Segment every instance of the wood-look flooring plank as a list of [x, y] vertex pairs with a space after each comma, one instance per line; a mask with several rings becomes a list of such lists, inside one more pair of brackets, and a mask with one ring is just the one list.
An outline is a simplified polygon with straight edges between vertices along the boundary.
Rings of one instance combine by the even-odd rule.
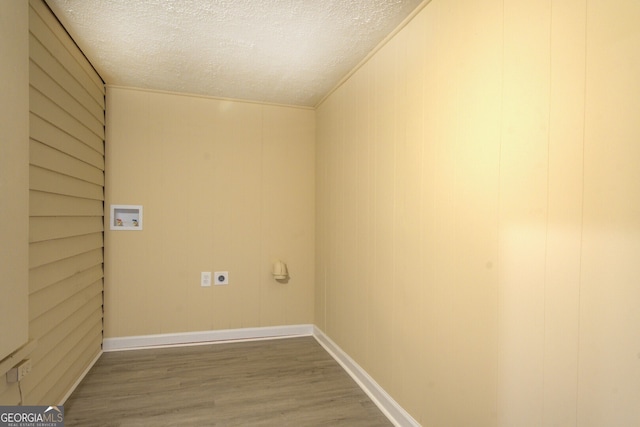
[[65, 404], [65, 426], [334, 426], [365, 427], [392, 426], [390, 422], [348, 375], [312, 337], [296, 338], [104, 353]]

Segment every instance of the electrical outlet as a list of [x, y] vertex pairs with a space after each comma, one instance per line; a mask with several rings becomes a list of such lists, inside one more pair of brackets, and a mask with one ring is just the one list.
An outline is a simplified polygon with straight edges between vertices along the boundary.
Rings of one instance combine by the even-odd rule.
[[211, 285], [212, 280], [211, 279], [211, 272], [201, 272], [201, 286], [204, 287], [210, 287]]
[[20, 381], [31, 372], [32, 365], [30, 359], [25, 359], [6, 373], [6, 381], [9, 383], [14, 383]]
[[223, 271], [219, 272], [215, 272], [214, 275], [215, 280], [214, 284], [217, 285], [228, 285], [229, 283], [229, 275], [228, 271]]

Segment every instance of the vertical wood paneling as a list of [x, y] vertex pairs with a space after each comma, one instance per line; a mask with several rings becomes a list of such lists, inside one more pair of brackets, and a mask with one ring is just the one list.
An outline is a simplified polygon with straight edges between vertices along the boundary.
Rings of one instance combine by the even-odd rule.
[[[501, 76], [502, 10], [500, 1], [486, 2], [463, 1], [447, 8], [443, 15], [447, 30], [443, 32], [446, 53], [442, 55], [444, 78], [447, 82], [445, 92], [441, 94], [449, 105], [441, 119], [444, 126], [439, 144], [450, 170], [437, 185], [452, 191], [442, 206], [436, 200], [436, 209], [446, 225], [436, 244], [449, 249], [435, 266], [441, 270], [443, 279], [436, 284], [447, 304], [437, 317], [440, 324], [437, 334], [442, 336], [444, 362], [440, 396], [444, 396], [441, 408], [447, 408], [448, 416], [440, 421], [444, 424], [465, 425], [473, 418], [478, 425], [490, 425], [494, 420], [495, 394], [486, 392], [496, 388], [497, 327], [497, 311], [498, 273], [496, 268], [498, 253], [498, 228], [496, 219], [498, 212], [500, 141], [500, 117], [496, 114], [501, 108]], [[461, 410], [454, 410], [458, 399], [470, 402]]]
[[[640, 422], [638, 349], [639, 247], [638, 137], [640, 48], [638, 2], [623, 0], [611, 2], [585, 0], [530, 2], [515, 0], [479, 1], [431, 1], [414, 19], [318, 107], [318, 221], [317, 269], [330, 273], [331, 280], [318, 279], [326, 298], [316, 301], [319, 325], [423, 425], [526, 426], [636, 425]], [[363, 147], [360, 122], [353, 111], [370, 111], [371, 143]], [[352, 262], [372, 276], [363, 290], [346, 265]], [[368, 325], [365, 343], [359, 344], [357, 324], [366, 317]], [[368, 242], [369, 249], [351, 243], [354, 221], [359, 242]], [[363, 159], [371, 158], [368, 179], [362, 176]], [[365, 309], [353, 302], [353, 292], [360, 294]]]
[[38, 345], [31, 357], [33, 365], [32, 373], [22, 381], [27, 404], [58, 404], [78, 377], [100, 351], [102, 338], [103, 239], [104, 161], [104, 91], [101, 80], [43, 2], [34, 0], [30, 4], [30, 156], [29, 317], [30, 338], [38, 340]]
[[[344, 318], [345, 308], [354, 306], [358, 298], [357, 289], [357, 264], [350, 255], [357, 253], [357, 198], [351, 197], [356, 191], [360, 164], [355, 144], [341, 144], [340, 152], [336, 159], [338, 173], [336, 178], [341, 182], [338, 203], [342, 208], [345, 214], [337, 218], [336, 231], [344, 244], [337, 247], [336, 258], [337, 270], [335, 274], [352, 284], [352, 286], [336, 289], [334, 302], [337, 306], [335, 324], [340, 325], [338, 334], [345, 347], [353, 351], [359, 342], [343, 339], [350, 336], [360, 336], [360, 321], [350, 322], [348, 318]], [[357, 116], [356, 89], [355, 85], [346, 85], [345, 92], [343, 118], [342, 122], [345, 140], [355, 141], [357, 130], [355, 126], [344, 126], [347, 122], [356, 125]], [[349, 169], [349, 165], [355, 165], [356, 170], [353, 174]], [[361, 319], [358, 313], [355, 317]]]
[[[328, 249], [329, 243], [329, 194], [329, 174], [330, 142], [333, 135], [331, 128], [335, 122], [330, 115], [335, 111], [332, 107], [316, 111], [316, 120], [325, 124], [321, 127], [316, 128], [316, 140], [320, 139], [325, 143], [321, 145], [316, 144], [315, 161], [316, 174], [315, 179], [315, 212], [316, 220], [315, 224], [316, 230], [315, 270], [314, 321], [324, 331], [328, 330], [326, 311], [328, 306], [327, 301], [327, 292], [329, 257], [330, 253]], [[324, 102], [331, 106], [336, 98], [331, 97]]]
[[341, 157], [342, 137], [344, 114], [343, 94], [341, 92], [335, 101], [336, 106], [332, 111], [331, 121], [333, 125], [327, 141], [328, 149], [327, 156], [327, 186], [335, 190], [328, 193], [324, 204], [327, 209], [327, 240], [326, 249], [327, 263], [325, 293], [327, 304], [327, 311], [331, 310], [331, 313], [326, 312], [326, 330], [336, 330], [337, 335], [340, 336], [338, 318], [335, 313], [336, 300], [340, 294], [333, 284], [337, 281], [341, 262], [337, 244], [339, 233], [339, 224], [340, 218], [336, 209], [342, 196], [339, 163]]
[[588, 0], [587, 5], [586, 28], [587, 47], [586, 59], [584, 161], [584, 195], [580, 297], [580, 324], [578, 392], [578, 425], [589, 427], [604, 425], [632, 426], [640, 424], [640, 349], [640, 176], [640, 120], [640, 41], [640, 3], [633, 0], [620, 0], [613, 3], [601, 0]]
[[355, 144], [351, 147], [350, 154], [357, 162], [357, 175], [353, 184], [356, 194], [362, 194], [363, 197], [353, 199], [355, 215], [351, 220], [354, 225], [355, 253], [355, 258], [351, 258], [355, 274], [355, 285], [351, 294], [352, 300], [356, 307], [355, 318], [351, 323], [355, 329], [358, 336], [351, 346], [354, 356], [367, 362], [366, 340], [369, 322], [369, 313], [367, 309], [368, 295], [368, 290], [373, 279], [373, 274], [370, 268], [373, 253], [372, 248], [372, 223], [371, 218], [372, 200], [370, 188], [373, 171], [372, 165], [371, 134], [371, 118], [372, 112], [370, 108], [362, 108], [356, 100], [362, 99], [369, 106], [370, 92], [371, 67], [365, 66], [362, 70], [363, 78], [354, 82], [354, 99], [352, 105], [354, 118], [353, 123], [353, 128], [355, 136]]
[[420, 192], [415, 196], [421, 199], [421, 213], [422, 225], [420, 238], [422, 274], [416, 278], [422, 298], [422, 315], [418, 324], [423, 333], [417, 335], [422, 342], [422, 360], [419, 364], [424, 367], [418, 375], [424, 398], [418, 398], [421, 409], [410, 413], [422, 424], [436, 423], [440, 412], [441, 401], [439, 389], [436, 385], [441, 370], [439, 365], [440, 353], [431, 350], [438, 347], [438, 312], [439, 302], [435, 297], [435, 284], [437, 244], [434, 238], [436, 226], [436, 156], [435, 156], [437, 145], [441, 138], [440, 134], [442, 122], [437, 102], [427, 102], [436, 99], [441, 86], [439, 76], [443, 71], [438, 57], [441, 46], [439, 13], [443, 3], [433, 2], [429, 5], [430, 13], [422, 13], [416, 17], [425, 29], [424, 42], [426, 47], [424, 51], [425, 69], [421, 77], [424, 85], [423, 94], [423, 127], [420, 141], [423, 151], [420, 161], [423, 169]]
[[499, 269], [499, 408], [499, 422], [504, 425], [515, 425], [526, 419], [538, 425], [542, 420], [544, 364], [545, 308], [545, 272], [548, 205], [548, 153], [550, 73], [550, 2], [525, 2], [517, 0], [507, 0], [504, 7], [504, 41], [502, 134], [500, 158]]
[[549, 156], [548, 221], [546, 256], [544, 375], [543, 401], [544, 409], [542, 426], [577, 425], [576, 411], [566, 410], [577, 406], [580, 285], [581, 238], [583, 187], [584, 108], [586, 25], [586, 0], [576, 0], [567, 2], [553, 2], [551, 12], [551, 56]]
[[[373, 124], [373, 180], [375, 190], [373, 196], [373, 278], [369, 304], [371, 309], [370, 324], [368, 339], [373, 341], [375, 336], [391, 344], [396, 320], [393, 315], [395, 256], [394, 244], [395, 186], [396, 150], [394, 136], [394, 127], [395, 53], [399, 46], [392, 43], [386, 45], [374, 61]], [[394, 368], [392, 357], [394, 350], [390, 345], [378, 349], [377, 357], [369, 359], [370, 370], [380, 373], [377, 380], [384, 388], [391, 388]], [[333, 285], [339, 288], [343, 282], [335, 279]], [[352, 143], [345, 140], [343, 144]], [[342, 242], [336, 242], [339, 246]]]
[[[401, 284], [399, 296], [396, 300], [394, 309], [403, 315], [396, 334], [397, 341], [395, 358], [400, 366], [421, 363], [425, 356], [422, 338], [417, 340], [411, 332], [411, 323], [422, 323], [423, 301], [422, 295], [424, 287], [419, 288], [419, 297], [415, 298], [411, 291], [415, 282], [425, 284], [422, 276], [423, 256], [421, 248], [422, 210], [421, 185], [424, 171], [422, 161], [423, 151], [424, 79], [425, 65], [424, 56], [412, 54], [425, 51], [426, 38], [425, 33], [426, 27], [422, 24], [408, 27], [403, 44], [404, 48], [402, 54], [404, 61], [398, 61], [398, 83], [401, 87], [398, 93], [398, 97], [403, 108], [398, 109], [398, 114], [403, 116], [404, 122], [402, 140], [404, 146], [400, 156], [397, 160], [398, 176], [397, 186], [402, 195], [398, 205], [397, 229], [396, 234], [398, 248], [407, 248], [397, 255], [395, 275]], [[422, 405], [422, 397], [425, 393], [420, 376], [414, 375], [401, 368], [397, 368], [398, 397], [406, 402], [406, 410], [416, 414]], [[414, 346], [416, 351], [410, 352], [402, 351], [410, 345]], [[424, 20], [424, 15], [420, 15], [419, 20]]]
[[407, 175], [411, 170], [411, 164], [407, 158], [407, 141], [406, 137], [407, 107], [407, 41], [406, 31], [397, 34], [396, 39], [397, 47], [394, 48], [394, 66], [393, 97], [395, 122], [393, 139], [395, 148], [394, 165], [394, 219], [393, 242], [393, 297], [391, 301], [394, 315], [392, 326], [395, 332], [391, 337], [392, 347], [391, 357], [394, 361], [392, 372], [393, 387], [389, 390], [401, 396], [405, 395], [405, 384], [400, 366], [406, 363], [404, 349], [407, 343], [407, 323], [413, 323], [416, 319], [411, 317], [406, 304], [406, 296], [410, 286], [406, 275], [407, 271], [405, 249], [411, 248], [411, 237], [406, 232], [406, 227], [412, 226], [407, 214], [411, 208], [412, 196], [406, 192], [412, 188], [407, 181]]

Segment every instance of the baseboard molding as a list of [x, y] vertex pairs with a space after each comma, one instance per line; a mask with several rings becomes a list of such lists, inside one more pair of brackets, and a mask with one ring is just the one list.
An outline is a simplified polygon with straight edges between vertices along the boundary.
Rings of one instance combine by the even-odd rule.
[[420, 427], [420, 424], [407, 412], [372, 378], [352, 359], [320, 329], [315, 326], [313, 328], [313, 335], [319, 343], [342, 367], [354, 380], [372, 400], [391, 422], [398, 427]]
[[[113, 338], [104, 338], [103, 343], [103, 352], [121, 351], [163, 347], [197, 345], [228, 342], [249, 341], [306, 336], [313, 336], [316, 340], [343, 369], [347, 372], [383, 413], [396, 427], [420, 427], [420, 424], [395, 401], [377, 382], [322, 331], [314, 325], [297, 325], [238, 329], [150, 335]], [[64, 402], [93, 365], [98, 358], [97, 357], [65, 397]]]
[[63, 406], [67, 400], [75, 390], [77, 387], [96, 363], [103, 353], [103, 351], [100, 351], [81, 374], [77, 380], [74, 383], [63, 397], [58, 406]]
[[168, 334], [161, 334], [112, 338], [104, 338], [103, 343], [103, 351], [105, 352], [184, 345], [192, 345], [227, 342], [232, 341], [271, 339], [313, 335], [313, 325], [291, 325], [287, 326], [264, 327], [192, 332]]

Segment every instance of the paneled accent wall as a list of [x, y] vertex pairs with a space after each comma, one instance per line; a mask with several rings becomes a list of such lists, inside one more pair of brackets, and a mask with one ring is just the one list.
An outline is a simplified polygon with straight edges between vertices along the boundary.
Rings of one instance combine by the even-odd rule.
[[424, 426], [640, 426], [640, 173], [640, 3], [634, 0], [582, 0], [533, 2], [517, 0], [431, 0], [420, 13], [317, 108], [316, 324], [357, 362]]
[[37, 339], [38, 345], [31, 357], [33, 365], [32, 373], [22, 381], [26, 404], [57, 404], [100, 351], [102, 339], [104, 156], [104, 87], [101, 79], [42, 1], [31, 0], [29, 15], [30, 38], [29, 42], [30, 166], [29, 283], [29, 334], [31, 339]]

